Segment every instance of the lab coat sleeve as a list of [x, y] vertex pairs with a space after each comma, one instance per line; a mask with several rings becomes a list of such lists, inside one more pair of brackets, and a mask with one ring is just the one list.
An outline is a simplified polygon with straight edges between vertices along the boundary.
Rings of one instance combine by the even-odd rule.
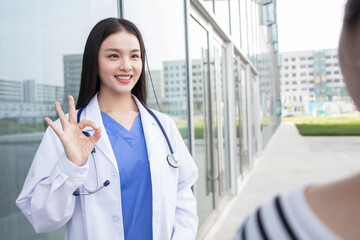
[[174, 122], [172, 120], [173, 127], [175, 130], [173, 131], [174, 135], [173, 137], [174, 141], [174, 151], [178, 158], [180, 162], [179, 172], [178, 179], [178, 184], [176, 204], [175, 215], [175, 221], [173, 231], [172, 240], [182, 240], [186, 239], [190, 240], [196, 238], [198, 223], [197, 209], [197, 205], [196, 200], [191, 188], [197, 180], [198, 176], [198, 169], [183, 140]]
[[[71, 161], [67, 159], [61, 142], [52, 129], [48, 127], [33, 160], [22, 190], [16, 201], [17, 205], [33, 226], [36, 232], [41, 233], [54, 231], [63, 226], [72, 216], [75, 205], [75, 196], [72, 195], [73, 191], [84, 183], [87, 175], [88, 163], [80, 167], [74, 165]], [[55, 122], [59, 125], [59, 121]]]

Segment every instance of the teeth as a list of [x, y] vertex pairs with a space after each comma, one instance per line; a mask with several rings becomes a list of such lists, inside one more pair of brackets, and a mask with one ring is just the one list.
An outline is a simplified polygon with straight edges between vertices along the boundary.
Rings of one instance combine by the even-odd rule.
[[132, 77], [130, 76], [114, 76], [118, 79], [124, 80], [128, 80]]

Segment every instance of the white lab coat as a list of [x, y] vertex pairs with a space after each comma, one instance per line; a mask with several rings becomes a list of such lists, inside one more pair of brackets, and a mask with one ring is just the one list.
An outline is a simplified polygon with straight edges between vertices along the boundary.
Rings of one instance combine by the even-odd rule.
[[[100, 126], [102, 136], [95, 146], [101, 185], [106, 180], [110, 180], [111, 184], [95, 194], [77, 197], [73, 196], [73, 192], [78, 188], [82, 191], [84, 182], [89, 189], [96, 189], [96, 176], [94, 168], [94, 162], [91, 155], [84, 166], [79, 167], [70, 162], [66, 157], [62, 143], [50, 127], [46, 131], [32, 163], [21, 193], [16, 201], [17, 205], [32, 224], [36, 232], [42, 233], [54, 231], [66, 224], [65, 239], [75, 240], [82, 239], [107, 240], [124, 239], [121, 201], [120, 178], [116, 160], [110, 142], [103, 124], [96, 95], [81, 114], [81, 119], [87, 119], [95, 122], [95, 126]], [[153, 240], [177, 239], [184, 240], [196, 239], [198, 220], [196, 210], [196, 201], [191, 189], [198, 176], [198, 170], [173, 120], [161, 113], [154, 111], [161, 122], [168, 136], [176, 155], [180, 162], [180, 167], [176, 169], [170, 166], [167, 162], [166, 157], [170, 152], [164, 136], [155, 120], [135, 97], [134, 98], [140, 111], [147, 148], [151, 172], [153, 204]], [[94, 130], [87, 128], [88, 133], [92, 134]], [[61, 126], [58, 119], [55, 124]]]

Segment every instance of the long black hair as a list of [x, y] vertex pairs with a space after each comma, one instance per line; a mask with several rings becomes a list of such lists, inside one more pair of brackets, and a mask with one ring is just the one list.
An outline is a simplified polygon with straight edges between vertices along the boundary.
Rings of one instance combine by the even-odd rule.
[[79, 94], [76, 106], [76, 108], [85, 107], [100, 89], [100, 79], [98, 74], [99, 68], [98, 61], [98, 57], [100, 46], [105, 39], [112, 34], [119, 32], [126, 31], [136, 36], [139, 42], [140, 46], [142, 65], [142, 70], [138, 81], [131, 91], [133, 95], [135, 95], [143, 105], [146, 105], [147, 95], [146, 88], [145, 69], [144, 65], [146, 56], [145, 48], [142, 36], [138, 28], [131, 22], [124, 19], [112, 18], [108, 18], [102, 20], [95, 25], [91, 31], [86, 42], [83, 56], [81, 78]]
[[345, 26], [350, 28], [356, 25], [356, 22], [359, 21], [358, 18], [360, 14], [360, 1], [358, 0], [348, 0], [345, 6], [344, 18], [344, 22], [343, 22]]

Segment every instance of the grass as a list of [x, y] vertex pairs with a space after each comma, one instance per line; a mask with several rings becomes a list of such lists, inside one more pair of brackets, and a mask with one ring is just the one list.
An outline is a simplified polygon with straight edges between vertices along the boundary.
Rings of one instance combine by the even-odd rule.
[[[299, 132], [303, 136], [360, 136], [360, 117], [317, 117], [306, 116], [302, 117], [291, 117], [282, 119], [283, 122], [294, 122]], [[194, 119], [194, 124], [195, 138], [200, 139], [204, 138], [203, 119]], [[187, 130], [188, 124], [186, 119], [176, 119], [175, 121], [183, 138], [187, 138]]]
[[285, 122], [294, 122], [299, 132], [303, 136], [360, 136], [360, 117], [293, 117], [291, 118], [283, 118], [282, 121]]
[[[194, 127], [195, 139], [202, 139], [204, 138], [204, 134], [203, 119], [196, 119], [195, 117], [194, 122]], [[179, 130], [179, 131], [183, 138], [187, 138], [188, 132], [188, 123], [186, 119], [175, 119], [175, 122]]]

